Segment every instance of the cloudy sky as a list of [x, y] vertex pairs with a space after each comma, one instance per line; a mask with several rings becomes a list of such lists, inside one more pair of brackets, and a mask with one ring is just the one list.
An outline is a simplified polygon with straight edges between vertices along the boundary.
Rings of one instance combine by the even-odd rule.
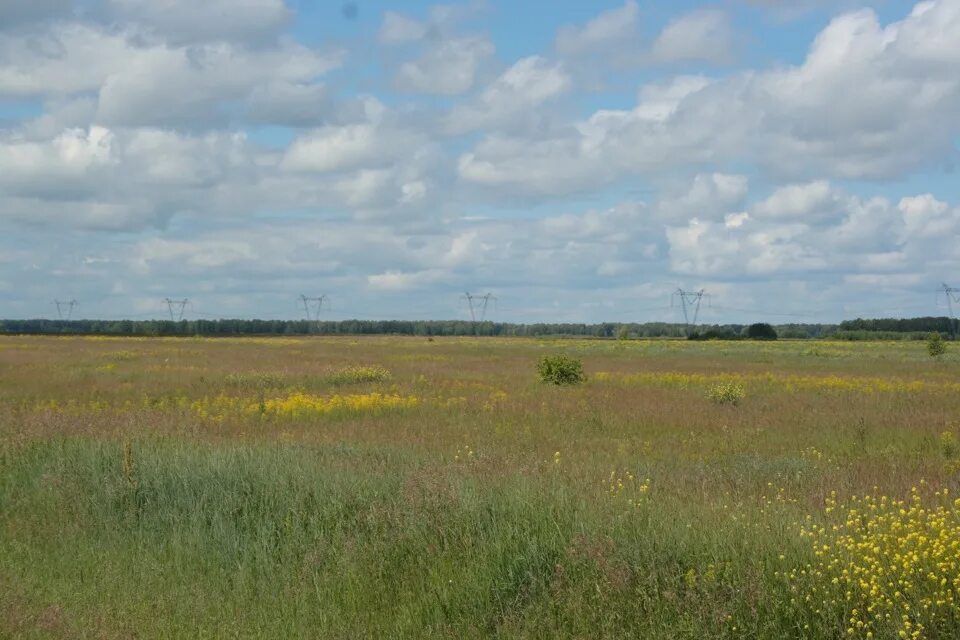
[[75, 317], [163, 317], [165, 296], [191, 299], [187, 317], [298, 318], [298, 295], [329, 295], [328, 318], [469, 318], [462, 292], [492, 293], [499, 299], [490, 317], [508, 321], [639, 321], [680, 319], [669, 303], [672, 290], [705, 288], [712, 297], [705, 321], [833, 321], [853, 316], [945, 314], [934, 290], [943, 280], [960, 288], [960, 2], [728, 0], [710, 4], [683, 1], [469, 0], [461, 4], [357, 0], [0, 0], [0, 317], [57, 317], [53, 299], [80, 301]]

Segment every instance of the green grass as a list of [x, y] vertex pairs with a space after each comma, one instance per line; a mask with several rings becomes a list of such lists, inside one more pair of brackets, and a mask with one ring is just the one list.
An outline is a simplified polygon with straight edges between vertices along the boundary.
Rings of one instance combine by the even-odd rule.
[[[17, 629], [16, 620], [53, 607], [69, 612], [70, 628], [53, 629], [65, 637], [135, 636], [140, 637], [428, 637], [700, 637], [704, 630], [739, 638], [724, 617], [729, 613], [761, 635], [791, 621], [772, 617], [762, 622], [751, 616], [753, 606], [772, 613], [770, 595], [761, 589], [764, 570], [751, 564], [729, 565], [724, 559], [749, 554], [753, 562], [774, 551], [755, 547], [741, 532], [722, 526], [709, 531], [688, 528], [682, 504], [671, 505], [672, 518], [657, 518], [655, 508], [623, 510], [576, 490], [559, 469], [537, 477], [511, 477], [490, 481], [480, 469], [425, 460], [394, 451], [331, 447], [262, 446], [188, 446], [166, 441], [139, 441], [126, 452], [124, 444], [68, 438], [34, 443], [2, 457], [1, 521], [7, 538], [0, 570], [8, 582], [0, 595], [10, 634], [54, 638], [58, 633]], [[717, 565], [723, 581], [689, 585], [690, 570], [702, 575], [711, 563]], [[749, 589], [732, 602], [728, 589]]]
[[[814, 561], [811, 545], [798, 535], [802, 523], [830, 524], [823, 498], [877, 491], [903, 497], [920, 481], [957, 492], [960, 395], [954, 391], [960, 360], [952, 351], [933, 363], [920, 343], [691, 343], [684, 341], [419, 340], [403, 338], [267, 340], [111, 340], [0, 338], [0, 638], [490, 638], [835, 638], [846, 635], [845, 608], [819, 614], [791, 593], [782, 573]], [[393, 393], [421, 398], [416, 408], [282, 420], [256, 415], [197, 416], [189, 403], [224, 394], [250, 402], [303, 388], [321, 397], [346, 392]], [[587, 383], [562, 388], [537, 382], [536, 361], [559, 351], [583, 359]], [[783, 376], [923, 382], [915, 391], [872, 385], [788, 387]], [[746, 392], [737, 404], [718, 404], [706, 396], [714, 381], [740, 375]], [[391, 375], [330, 375], [375, 363]], [[960, 627], [959, 616], [936, 627], [944, 639]]]

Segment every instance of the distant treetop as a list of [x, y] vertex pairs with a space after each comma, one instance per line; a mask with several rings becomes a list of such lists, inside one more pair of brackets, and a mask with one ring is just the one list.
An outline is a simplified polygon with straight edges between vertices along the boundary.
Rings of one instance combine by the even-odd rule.
[[752, 324], [748, 327], [747, 336], [749, 339], [760, 340], [775, 340], [778, 338], [778, 334], [774, 327], [770, 324], [761, 322]]

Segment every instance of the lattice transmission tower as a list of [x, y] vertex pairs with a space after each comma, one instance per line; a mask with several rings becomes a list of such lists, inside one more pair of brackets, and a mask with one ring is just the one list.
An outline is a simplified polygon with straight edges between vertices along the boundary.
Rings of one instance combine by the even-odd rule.
[[167, 305], [171, 321], [182, 321], [185, 313], [186, 308], [190, 302], [189, 299], [177, 299], [165, 298], [164, 301]]
[[[679, 306], [682, 308], [686, 335], [689, 336], [691, 327], [695, 329], [702, 301], [705, 299], [709, 302], [710, 296], [706, 294], [704, 289], [695, 292], [691, 291], [686, 291], [679, 287], [671, 296], [671, 307], [674, 307], [679, 301]], [[692, 309], [692, 323], [689, 315]]]
[[329, 305], [329, 297], [325, 294], [319, 296], [311, 297], [301, 294], [300, 299], [302, 305], [308, 322], [314, 323], [319, 330], [320, 320], [320, 316], [325, 304]]
[[463, 298], [467, 301], [472, 321], [476, 323], [478, 312], [482, 323], [485, 319], [490, 301], [496, 303], [497, 298], [490, 293], [482, 295], [477, 295], [466, 292]]
[[64, 320], [70, 320], [73, 312], [74, 308], [78, 306], [78, 302], [76, 299], [72, 299], [68, 301], [55, 300], [54, 303], [57, 309], [59, 319]]
[[951, 287], [945, 283], [943, 283], [942, 288], [938, 290], [938, 295], [941, 290], [947, 302], [948, 314], [951, 324], [951, 336], [956, 336], [956, 331], [957, 320], [954, 315], [953, 308], [953, 302], [960, 303], [960, 288]]

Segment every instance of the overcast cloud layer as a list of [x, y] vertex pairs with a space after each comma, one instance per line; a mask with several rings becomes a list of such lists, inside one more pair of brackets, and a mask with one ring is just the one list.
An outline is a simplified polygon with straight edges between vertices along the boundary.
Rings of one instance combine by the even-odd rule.
[[497, 295], [493, 319], [516, 321], [616, 321], [679, 320], [669, 296], [678, 286], [712, 293], [706, 321], [833, 321], [852, 316], [945, 314], [933, 290], [944, 281], [960, 287], [960, 72], [960, 0], [934, 0], [917, 3], [780, 5], [757, 1], [650, 11], [634, 0], [619, 4], [532, 3], [528, 13], [514, 14], [506, 1], [432, 6], [398, 2], [393, 10], [277, 0], [0, 0], [0, 317], [56, 317], [55, 299], [78, 299], [80, 317], [163, 317], [165, 296], [191, 299], [187, 317], [296, 317], [299, 294], [330, 296], [330, 318], [467, 318], [462, 291]]

